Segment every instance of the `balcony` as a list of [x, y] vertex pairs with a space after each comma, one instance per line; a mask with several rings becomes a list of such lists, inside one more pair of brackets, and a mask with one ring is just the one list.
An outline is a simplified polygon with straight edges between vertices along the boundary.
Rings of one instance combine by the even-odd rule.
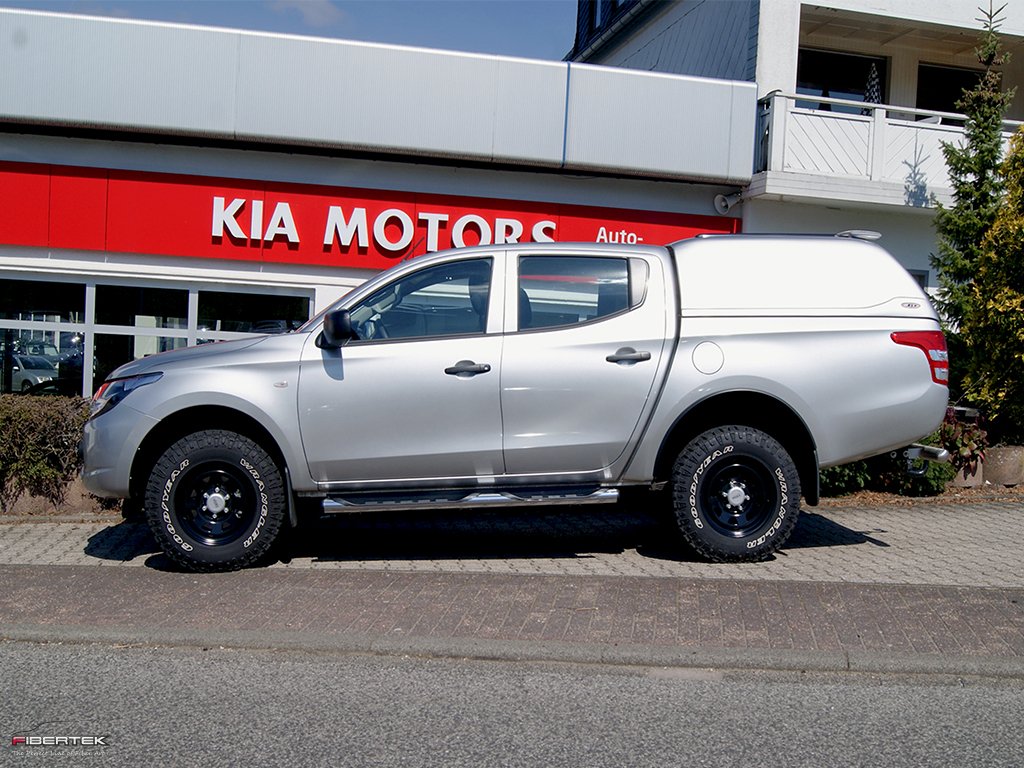
[[[829, 98], [803, 96], [774, 92], [758, 102], [758, 143], [755, 149], [755, 175], [746, 197], [763, 199], [816, 201], [829, 200], [868, 206], [896, 206], [926, 210], [934, 207], [934, 201], [950, 204], [952, 192], [942, 151], [942, 142], [958, 142], [963, 136], [963, 115]], [[1021, 122], [1004, 121], [1004, 138], [1006, 142]], [[805, 108], [809, 101], [818, 108]]]

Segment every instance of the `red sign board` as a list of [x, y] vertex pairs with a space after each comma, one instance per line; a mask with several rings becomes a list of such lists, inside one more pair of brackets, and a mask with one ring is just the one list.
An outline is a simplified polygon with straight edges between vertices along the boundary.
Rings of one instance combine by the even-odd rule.
[[728, 233], [739, 231], [739, 220], [731, 218], [560, 204], [126, 171], [0, 162], [0, 244], [238, 260], [383, 269], [401, 259], [451, 247], [507, 242], [572, 241], [664, 244], [705, 232]]

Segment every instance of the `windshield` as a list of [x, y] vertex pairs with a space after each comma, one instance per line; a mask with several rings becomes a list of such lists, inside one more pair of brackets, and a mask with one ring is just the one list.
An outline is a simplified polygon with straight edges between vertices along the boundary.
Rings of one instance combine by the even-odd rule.
[[52, 364], [46, 359], [42, 357], [29, 355], [30, 356], [21, 356], [20, 359], [22, 368], [28, 370], [55, 370]]
[[55, 357], [58, 355], [58, 351], [53, 344], [43, 343], [31, 343], [27, 345], [26, 351], [31, 355], [35, 355], [47, 357]]

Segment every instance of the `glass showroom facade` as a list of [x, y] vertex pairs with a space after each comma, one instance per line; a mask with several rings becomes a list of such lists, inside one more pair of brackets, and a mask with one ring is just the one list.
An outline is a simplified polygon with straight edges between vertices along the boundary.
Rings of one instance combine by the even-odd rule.
[[228, 288], [219, 284], [159, 281], [152, 283], [104, 278], [81, 278], [71, 281], [48, 275], [16, 277], [9, 273], [0, 278], [0, 346], [3, 352], [0, 373], [0, 391], [78, 394], [89, 395], [108, 374], [122, 364], [153, 354], [186, 346], [259, 334], [286, 332], [298, 327], [312, 315], [313, 289], [258, 286]]

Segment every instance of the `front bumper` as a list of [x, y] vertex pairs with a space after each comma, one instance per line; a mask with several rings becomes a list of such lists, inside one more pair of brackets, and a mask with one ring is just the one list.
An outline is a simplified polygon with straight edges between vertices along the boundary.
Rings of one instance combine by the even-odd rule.
[[133, 460], [139, 447], [146, 436], [158, 422], [153, 418], [132, 408], [127, 403], [121, 403], [114, 408], [88, 421], [85, 426], [81, 447], [83, 456], [82, 483], [89, 492], [101, 497], [128, 498]]

